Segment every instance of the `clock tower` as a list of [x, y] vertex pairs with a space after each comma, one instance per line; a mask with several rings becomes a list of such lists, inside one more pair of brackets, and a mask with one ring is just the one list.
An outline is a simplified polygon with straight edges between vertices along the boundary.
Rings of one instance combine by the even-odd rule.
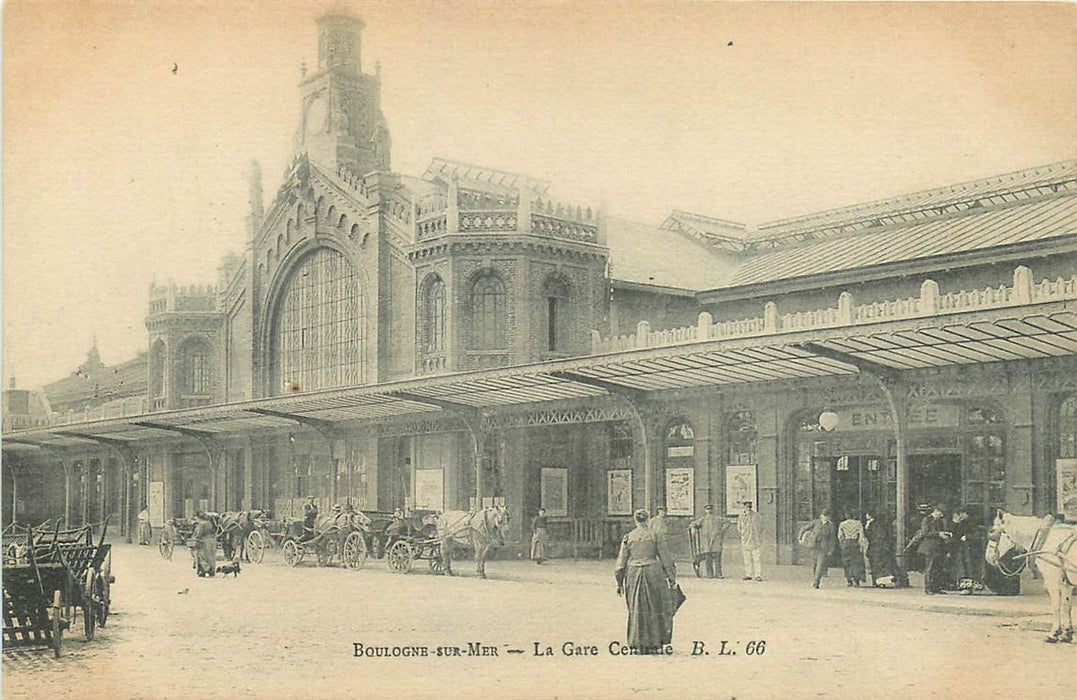
[[361, 67], [361, 34], [364, 24], [361, 19], [348, 13], [332, 12], [320, 17], [317, 21], [319, 39], [317, 71], [303, 76], [299, 85], [301, 92], [301, 114], [295, 142], [297, 152], [306, 154], [314, 161], [335, 171], [342, 166], [357, 176], [390, 168], [390, 139], [388, 129], [380, 109], [380, 78], [378, 74], [364, 74]]

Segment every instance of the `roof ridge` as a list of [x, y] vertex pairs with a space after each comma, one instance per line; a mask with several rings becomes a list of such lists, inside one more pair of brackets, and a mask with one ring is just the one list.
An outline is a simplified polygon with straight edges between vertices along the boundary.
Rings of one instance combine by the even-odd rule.
[[[912, 192], [887, 198], [858, 203], [765, 222], [759, 225], [757, 235], [751, 237], [752, 240], [761, 240], [793, 234], [800, 231], [826, 227], [827, 222], [823, 219], [836, 215], [875, 212], [892, 215], [925, 208], [925, 203], [920, 201], [931, 195], [957, 195], [946, 200], [950, 205], [974, 198], [978, 199], [996, 193], [999, 189], [1015, 191], [1019, 188], [1004, 187], [1023, 179], [1020, 189], [1031, 187], [1034, 183], [1054, 179], [1051, 175], [1061, 175], [1077, 179], [1077, 158], [1013, 171], [1006, 173]], [[805, 226], [790, 229], [773, 234], [766, 230], [803, 221]], [[901, 209], [885, 208], [889, 206], [904, 203], [912, 206]], [[939, 208], [943, 202], [935, 202], [927, 208]], [[1045, 177], [1028, 180], [1031, 175], [1041, 175]], [[814, 220], [818, 223], [809, 225]], [[829, 222], [831, 226], [837, 222]]]
[[[549, 181], [522, 174], [478, 165], [473, 163], [434, 156], [422, 177], [426, 178], [439, 174], [457, 175], [461, 177], [508, 188], [525, 189], [533, 189], [544, 194], [551, 184]], [[461, 168], [466, 172], [460, 173]]]

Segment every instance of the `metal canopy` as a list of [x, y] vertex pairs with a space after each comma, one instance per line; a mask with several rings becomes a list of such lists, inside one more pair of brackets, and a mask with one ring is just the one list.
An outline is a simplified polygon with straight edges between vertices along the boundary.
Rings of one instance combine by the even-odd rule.
[[61, 435], [65, 431], [123, 440], [175, 438], [176, 434], [192, 431], [219, 436], [257, 430], [294, 427], [296, 423], [370, 421], [407, 416], [435, 415], [451, 405], [482, 409], [541, 402], [603, 396], [622, 387], [642, 392], [825, 376], [852, 375], [860, 371], [853, 363], [905, 370], [950, 365], [1077, 355], [1077, 315], [1071, 302], [1054, 302], [1023, 307], [962, 313], [939, 317], [681, 344], [489, 370], [430, 376], [374, 385], [299, 394], [236, 403], [10, 432], [6, 437], [20, 442], [58, 447], [83, 447], [93, 443]]

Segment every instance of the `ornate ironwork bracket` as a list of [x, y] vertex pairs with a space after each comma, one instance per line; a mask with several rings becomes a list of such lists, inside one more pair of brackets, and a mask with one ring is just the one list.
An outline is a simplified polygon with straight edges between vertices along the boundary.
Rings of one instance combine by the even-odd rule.
[[653, 504], [656, 479], [654, 459], [651, 453], [649, 436], [643, 410], [645, 392], [604, 380], [583, 375], [567, 370], [550, 373], [554, 376], [578, 383], [602, 389], [608, 392], [611, 397], [625, 407], [632, 417], [639, 435], [644, 459], [644, 508], [651, 512]]

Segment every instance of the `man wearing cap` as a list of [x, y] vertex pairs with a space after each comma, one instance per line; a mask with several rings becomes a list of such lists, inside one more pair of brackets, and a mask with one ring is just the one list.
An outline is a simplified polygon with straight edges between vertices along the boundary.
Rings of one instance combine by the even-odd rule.
[[723, 578], [722, 563], [723, 540], [725, 532], [730, 524], [724, 519], [714, 514], [712, 505], [708, 504], [704, 507], [704, 515], [689, 525], [699, 532], [699, 555], [705, 563], [707, 578]]
[[744, 563], [744, 580], [762, 581], [761, 570], [761, 537], [763, 525], [761, 515], [753, 510], [753, 505], [751, 501], [744, 501], [742, 511], [738, 518], [737, 526], [741, 541], [742, 554]]

